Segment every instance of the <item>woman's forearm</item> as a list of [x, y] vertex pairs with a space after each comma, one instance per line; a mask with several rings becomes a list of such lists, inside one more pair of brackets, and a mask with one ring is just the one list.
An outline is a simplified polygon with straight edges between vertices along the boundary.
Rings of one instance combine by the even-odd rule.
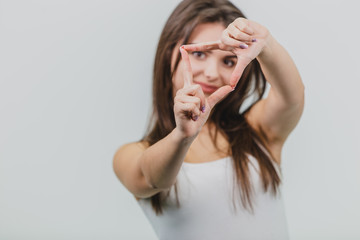
[[180, 169], [187, 152], [191, 144], [195, 138], [195, 136], [190, 138], [183, 137], [176, 127], [171, 133], [161, 140], [146, 149], [141, 156], [139, 160], [140, 167], [143, 174], [145, 178], [149, 185], [155, 189], [168, 189], [175, 183], [176, 177]]
[[272, 90], [277, 96], [282, 98], [286, 103], [291, 104], [296, 104], [303, 99], [304, 86], [299, 73], [292, 59], [286, 50], [271, 36], [270, 36], [267, 44], [257, 58], [260, 64], [267, 81], [271, 84]]

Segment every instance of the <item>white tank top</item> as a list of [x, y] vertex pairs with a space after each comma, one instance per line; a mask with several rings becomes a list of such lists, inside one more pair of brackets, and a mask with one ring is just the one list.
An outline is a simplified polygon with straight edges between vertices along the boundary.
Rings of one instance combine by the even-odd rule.
[[[279, 190], [278, 196], [273, 196], [269, 191], [265, 193], [263, 191], [260, 177], [258, 173], [258, 164], [256, 159], [249, 155], [251, 179], [253, 183], [254, 191], [253, 200], [254, 212], [253, 214], [243, 208], [241, 202], [237, 188], [233, 181], [234, 174], [231, 157], [227, 157], [214, 161], [202, 163], [190, 163], [184, 162], [177, 177], [178, 195], [180, 203], [180, 208], [177, 208], [174, 187], [171, 188], [169, 196], [163, 206], [163, 214], [157, 216], [151, 205], [150, 198], [144, 199], [140, 199], [138, 202], [160, 240], [238, 240], [242, 239], [251, 240], [255, 239], [260, 240], [282, 240], [289, 239], [287, 225], [282, 198]], [[236, 209], [234, 209], [233, 200], [233, 194], [235, 194]]]

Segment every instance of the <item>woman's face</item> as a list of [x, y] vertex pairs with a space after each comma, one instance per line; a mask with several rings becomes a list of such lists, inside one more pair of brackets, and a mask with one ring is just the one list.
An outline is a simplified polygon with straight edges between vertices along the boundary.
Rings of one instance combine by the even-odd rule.
[[[208, 96], [216, 90], [216, 89], [229, 83], [230, 78], [237, 61], [236, 55], [228, 51], [216, 50], [211, 50], [204, 52], [195, 52], [189, 53], [189, 55], [193, 76], [193, 83], [201, 86], [205, 96]], [[203, 24], [199, 24], [194, 30], [190, 36], [189, 43], [198, 43], [216, 41], [220, 39], [221, 35], [225, 28], [222, 23], [205, 23]], [[183, 88], [184, 83], [183, 72], [183, 62], [180, 60], [178, 67], [173, 77], [173, 94], [174, 96], [179, 89]], [[172, 57], [172, 69], [179, 53], [180, 42], [174, 50]]]

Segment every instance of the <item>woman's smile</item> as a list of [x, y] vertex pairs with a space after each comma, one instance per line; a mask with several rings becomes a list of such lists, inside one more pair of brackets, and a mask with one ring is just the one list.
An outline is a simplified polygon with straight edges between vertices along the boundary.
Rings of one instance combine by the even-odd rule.
[[211, 94], [216, 91], [219, 87], [212, 85], [207, 84], [203, 82], [200, 82], [194, 81], [194, 84], [198, 84], [200, 85], [202, 89], [205, 94]]

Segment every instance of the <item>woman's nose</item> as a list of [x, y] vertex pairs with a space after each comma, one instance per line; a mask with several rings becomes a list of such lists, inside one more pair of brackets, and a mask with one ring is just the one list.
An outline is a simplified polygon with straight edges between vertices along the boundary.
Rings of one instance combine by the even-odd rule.
[[210, 81], [217, 80], [219, 78], [219, 74], [217, 62], [212, 60], [209, 60], [206, 64], [205, 68], [204, 69], [204, 74], [207, 80]]

